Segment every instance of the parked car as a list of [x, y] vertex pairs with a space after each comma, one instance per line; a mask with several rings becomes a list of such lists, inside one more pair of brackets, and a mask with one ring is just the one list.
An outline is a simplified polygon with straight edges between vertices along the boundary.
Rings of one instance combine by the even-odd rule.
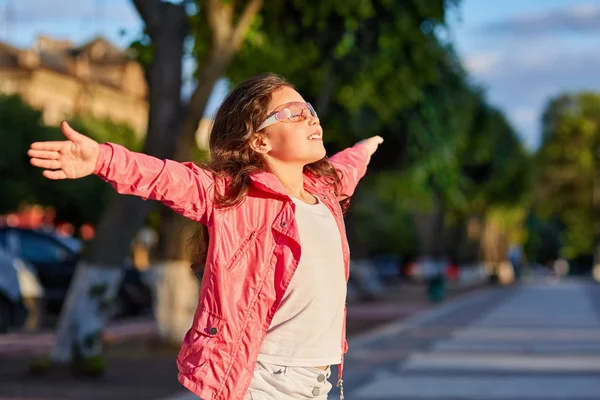
[[382, 254], [375, 257], [373, 261], [379, 277], [383, 284], [387, 285], [391, 285], [395, 284], [399, 281], [401, 276], [400, 271], [400, 267], [402, 260], [400, 256], [387, 254]]
[[443, 274], [446, 263], [435, 260], [433, 258], [424, 256], [426, 257], [418, 257], [406, 263], [402, 270], [402, 276], [410, 282], [421, 283], [425, 283], [439, 274]]
[[[43, 295], [43, 290], [34, 269], [21, 259], [12, 255], [6, 251], [0, 250], [0, 333], [5, 333], [10, 327], [21, 327], [26, 321], [30, 312], [26, 306], [31, 306], [38, 305]], [[39, 319], [29, 324], [39, 326], [41, 315], [38, 313], [32, 317]]]
[[[0, 228], [0, 247], [17, 256], [27, 261], [34, 267], [45, 292], [45, 303], [48, 312], [55, 313], [59, 311], [65, 299], [78, 262], [81, 256], [83, 247], [81, 241], [74, 238], [61, 236], [52, 231], [8, 227]], [[123, 281], [114, 304], [116, 308], [113, 309], [112, 316], [136, 315], [150, 308], [151, 304], [151, 289], [145, 284], [142, 275], [130, 262], [123, 262], [124, 274]]]

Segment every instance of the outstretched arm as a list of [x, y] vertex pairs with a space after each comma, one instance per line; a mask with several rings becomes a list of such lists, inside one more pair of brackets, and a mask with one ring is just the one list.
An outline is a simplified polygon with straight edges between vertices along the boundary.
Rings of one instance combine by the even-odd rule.
[[130, 151], [116, 144], [100, 144], [72, 129], [67, 123], [63, 122], [60, 127], [67, 140], [63, 141], [43, 142], [33, 143], [28, 152], [31, 164], [44, 169], [43, 175], [49, 179], [75, 179], [95, 174], [112, 185], [117, 192], [160, 201], [186, 217], [204, 223], [208, 222], [208, 214], [212, 209], [214, 179], [211, 174], [192, 163], [180, 163], [168, 160], [162, 160], [143, 154]]
[[360, 141], [352, 147], [344, 150], [330, 157], [330, 161], [337, 170], [341, 171], [341, 191], [339, 200], [352, 196], [360, 179], [365, 175], [367, 167], [371, 157], [384, 139], [379, 136], [374, 136]]

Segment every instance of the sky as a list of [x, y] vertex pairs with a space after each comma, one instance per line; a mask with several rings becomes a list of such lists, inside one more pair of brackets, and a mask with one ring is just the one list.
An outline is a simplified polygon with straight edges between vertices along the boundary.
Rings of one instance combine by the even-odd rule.
[[[527, 147], [533, 150], [539, 145], [541, 114], [547, 101], [562, 92], [588, 89], [600, 91], [600, 0], [463, 0], [459, 9], [452, 13], [449, 33], [466, 68], [475, 82], [485, 88], [490, 103], [504, 111]], [[100, 35], [124, 47], [141, 31], [141, 22], [130, 0], [0, 0], [0, 39], [18, 47], [29, 47], [37, 36], [42, 33], [58, 38], [69, 39], [78, 44]], [[208, 111], [214, 111], [218, 103], [218, 98], [213, 98]], [[194, 66], [187, 61], [185, 66], [188, 76]], [[225, 90], [220, 86], [221, 93]]]

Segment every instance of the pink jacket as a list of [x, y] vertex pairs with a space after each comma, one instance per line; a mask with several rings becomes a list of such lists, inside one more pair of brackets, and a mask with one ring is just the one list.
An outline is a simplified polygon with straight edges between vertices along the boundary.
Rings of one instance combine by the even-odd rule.
[[[204, 400], [242, 400], [247, 392], [264, 337], [298, 264], [301, 250], [295, 217], [295, 206], [276, 177], [270, 173], [260, 173], [251, 177], [252, 184], [246, 200], [238, 207], [231, 209], [215, 208], [212, 193], [214, 182], [212, 174], [191, 163], [180, 163], [133, 152], [114, 144], [102, 144], [95, 174], [112, 185], [120, 194], [129, 194], [160, 201], [182, 215], [207, 226], [211, 239], [196, 312], [193, 323], [184, 340], [177, 359], [180, 383]], [[342, 173], [342, 194], [352, 195], [359, 180], [365, 173], [369, 158], [368, 152], [361, 143], [332, 156], [330, 160]], [[320, 198], [332, 212], [338, 224], [343, 247], [346, 279], [349, 273], [349, 251], [339, 199], [324, 181], [305, 175], [305, 188]], [[340, 344], [343, 355], [347, 350], [344, 325]], [[343, 360], [339, 370], [339, 380], [342, 375]]]

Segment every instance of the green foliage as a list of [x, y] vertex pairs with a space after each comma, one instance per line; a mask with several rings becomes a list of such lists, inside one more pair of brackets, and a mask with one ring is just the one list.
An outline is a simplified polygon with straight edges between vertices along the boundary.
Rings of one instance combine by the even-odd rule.
[[381, 129], [383, 124], [392, 123], [401, 111], [421, 99], [423, 86], [440, 78], [436, 62], [446, 56], [446, 49], [440, 45], [434, 33], [435, 27], [443, 27], [446, 9], [455, 5], [457, 1], [407, 1], [401, 2], [383, 1], [341, 0], [308, 5], [306, 1], [279, 1], [270, 2], [255, 24], [254, 39], [241, 49], [227, 75], [235, 83], [259, 72], [270, 71], [279, 73], [290, 79], [304, 96], [315, 104], [323, 118], [322, 122], [327, 133], [326, 140], [338, 147], [344, 147]]
[[41, 113], [26, 106], [19, 97], [13, 96], [8, 97], [4, 96], [0, 98], [0, 142], [2, 146], [0, 150], [0, 180], [2, 184], [2, 191], [0, 195], [0, 213], [14, 210], [24, 201], [33, 200], [35, 196], [31, 189], [31, 185], [39, 185], [41, 181], [40, 177], [33, 173], [33, 168], [30, 168], [26, 150], [36, 134], [43, 137], [52, 134], [50, 130], [43, 127], [41, 120]]
[[414, 192], [409, 192], [409, 187], [405, 186], [400, 196], [397, 192], [398, 186], [398, 175], [384, 172], [366, 179], [360, 184], [373, 190], [360, 190], [353, 199], [352, 212], [352, 218], [356, 221], [358, 228], [355, 233], [358, 241], [372, 254], [395, 254], [404, 257], [416, 255], [417, 242], [411, 213], [412, 201], [419, 195], [417, 187]]
[[561, 255], [570, 259], [593, 254], [594, 242], [598, 239], [598, 233], [595, 229], [595, 223], [598, 219], [598, 210], [594, 210], [594, 188], [599, 186], [600, 166], [598, 160], [600, 144], [600, 94], [584, 92], [563, 94], [549, 101], [544, 113], [543, 122], [542, 143], [537, 156], [539, 175], [538, 185], [536, 193], [536, 208], [541, 218], [547, 221], [558, 220], [565, 227], [561, 231], [562, 246]]
[[563, 228], [558, 220], [548, 219], [541, 218], [537, 213], [531, 213], [528, 217], [526, 223], [528, 237], [525, 243], [524, 249], [528, 259], [545, 264], [553, 261], [560, 257], [560, 249], [562, 248], [561, 235]]
[[[378, 176], [374, 185], [368, 188], [383, 198], [393, 198], [397, 207], [403, 208], [405, 214], [418, 210], [422, 212], [433, 212], [435, 207], [443, 207], [447, 222], [464, 223], [472, 215], [483, 215], [499, 208], [513, 208], [515, 212], [528, 202], [532, 184], [531, 167], [531, 157], [523, 147], [516, 133], [501, 113], [488, 105], [481, 90], [469, 84], [464, 72], [450, 50], [446, 58], [439, 63], [440, 80], [424, 87], [422, 99], [413, 106], [400, 113], [396, 121], [383, 127], [381, 133], [387, 139], [372, 161], [370, 172], [377, 171]], [[365, 229], [384, 210], [371, 200], [370, 215], [365, 216], [361, 229]], [[413, 228], [404, 220], [398, 217], [394, 236], [407, 236], [399, 231]], [[515, 225], [505, 232], [521, 231], [522, 220], [511, 219]], [[387, 204], [385, 212], [395, 209]]]
[[129, 46], [129, 51], [142, 66], [147, 67], [151, 64], [153, 57], [154, 59], [155, 49], [150, 40], [147, 34], [144, 32], [140, 37], [132, 42]]
[[[51, 181], [42, 177], [40, 169], [30, 166], [26, 152], [32, 142], [41, 141], [65, 140], [58, 127], [52, 127], [44, 125], [39, 111], [33, 109], [16, 96], [2, 96], [0, 100], [0, 139], [3, 145], [0, 149], [0, 178], [3, 183], [0, 198], [0, 213], [15, 211], [22, 205], [35, 203], [54, 207], [57, 212], [57, 218], [78, 225], [85, 223], [97, 223], [112, 191], [105, 183], [93, 176], [77, 180]], [[73, 127], [83, 133], [101, 142], [109, 141], [121, 144], [135, 150], [140, 148], [141, 141], [136, 136], [133, 130], [125, 125], [104, 120], [83, 116], [70, 121]]]

